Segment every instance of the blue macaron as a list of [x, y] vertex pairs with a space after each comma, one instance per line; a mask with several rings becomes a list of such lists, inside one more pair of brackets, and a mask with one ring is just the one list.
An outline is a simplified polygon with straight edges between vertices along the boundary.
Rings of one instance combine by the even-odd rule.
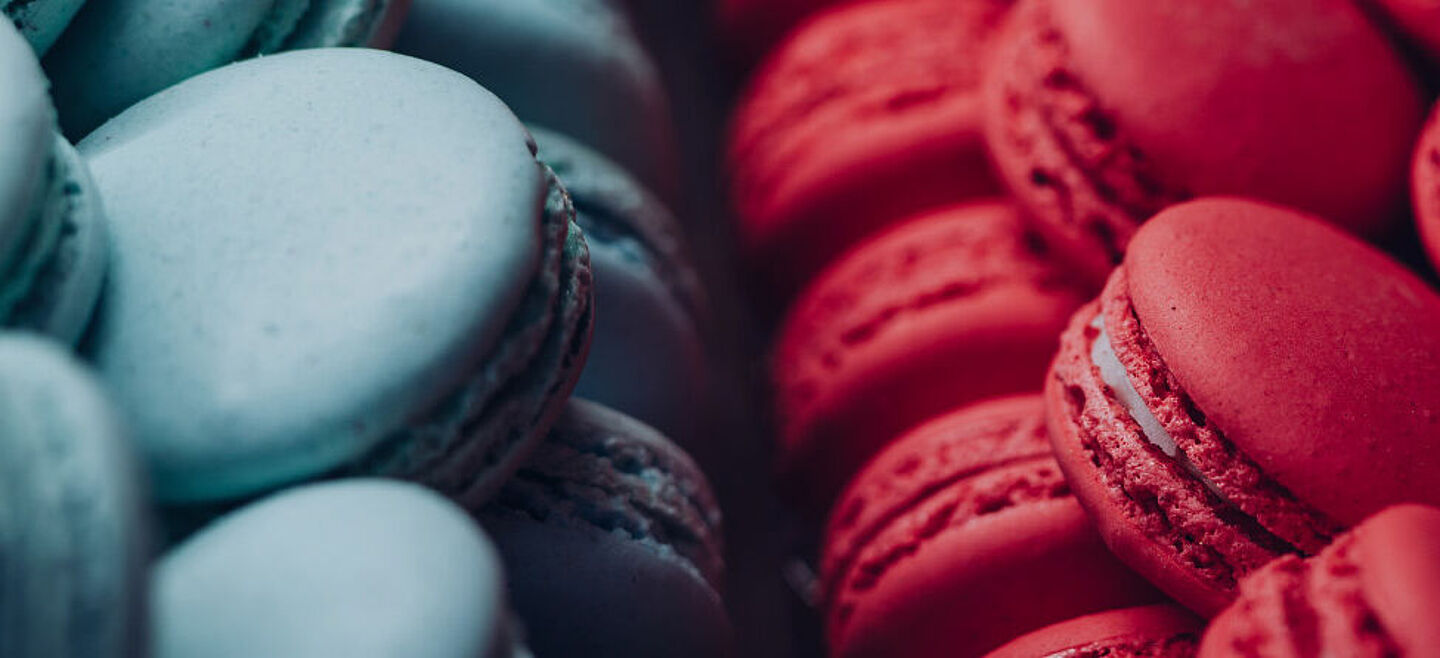
[[675, 136], [667, 100], [655, 64], [641, 47], [623, 7], [613, 0], [416, 0], [395, 44], [396, 51], [433, 61], [467, 74], [501, 97], [523, 120], [573, 137], [624, 166], [663, 198], [673, 200], [678, 194]]
[[113, 263], [106, 295], [84, 349], [132, 421], [160, 500], [171, 504], [235, 500], [308, 479], [366, 473], [420, 481], [471, 505], [490, 496], [552, 423], [582, 369], [590, 337], [592, 296], [588, 255], [569, 202], [549, 170], [537, 162], [525, 129], [504, 105], [470, 79], [434, 64], [374, 49], [314, 49], [249, 60], [194, 77], [129, 109], [80, 144], [109, 209]]
[[84, 3], [84, 0], [2, 0], [0, 4], [0, 13], [9, 18], [37, 53], [44, 54], [67, 26]]
[[148, 524], [143, 511], [144, 483], [122, 423], [98, 383], [62, 346], [30, 334], [0, 333], [0, 656], [91, 656], [101, 658], [139, 658], [145, 654], [145, 564], [149, 553]]
[[497, 543], [509, 576], [512, 596], [537, 658], [584, 656], [592, 658], [690, 657], [721, 658], [734, 653], [733, 634], [720, 592], [723, 570], [720, 514], [706, 479], [689, 457], [653, 429], [621, 413], [574, 398], [543, 444], [491, 504], [478, 511], [478, 518]]
[[0, 89], [0, 123], [5, 129], [0, 136], [0, 327], [27, 329], [51, 335], [64, 342], [74, 342], [85, 329], [100, 292], [106, 267], [105, 229], [101, 206], [87, 168], [72, 146], [58, 134], [45, 78], [32, 48], [10, 24], [0, 21]]
[[245, 58], [304, 48], [347, 46], [387, 47], [393, 40], [410, 0], [141, 0], [100, 0], [86, 4], [45, 58], [44, 65], [52, 81], [62, 128], [73, 139], [78, 139], [125, 108], [188, 77]]
[[524, 655], [505, 600], [504, 578], [494, 547], [464, 511], [427, 489], [406, 483], [376, 479], [354, 479], [305, 486], [279, 493], [229, 514], [165, 555], [155, 568], [152, 599], [153, 658], [303, 658], [329, 656], [352, 658], [517, 658]]
[[591, 353], [576, 389], [576, 394], [611, 407], [650, 424], [688, 450], [694, 451], [708, 410], [709, 374], [700, 330], [708, 315], [706, 298], [678, 224], [667, 208], [618, 165], [575, 141], [548, 130], [531, 127], [540, 160], [553, 168], [573, 200], [578, 223], [585, 232], [594, 270], [597, 314]]

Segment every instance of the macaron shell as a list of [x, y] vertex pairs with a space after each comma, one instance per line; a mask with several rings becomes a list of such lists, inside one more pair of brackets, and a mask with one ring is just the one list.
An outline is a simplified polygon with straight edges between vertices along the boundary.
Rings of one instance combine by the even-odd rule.
[[1412, 161], [1411, 182], [1411, 194], [1415, 220], [1427, 254], [1433, 267], [1440, 263], [1440, 105], [1433, 109], [1417, 143]]
[[[1035, 658], [1039, 656], [1073, 655], [1067, 652], [1089, 649], [1100, 653], [1093, 654], [1121, 658], [1187, 658], [1193, 654], [1196, 639], [1203, 627], [1203, 622], [1182, 609], [1172, 605], [1156, 605], [1103, 612], [1056, 624], [1019, 638], [988, 654], [985, 658]], [[1159, 650], [1168, 645], [1168, 651]], [[1075, 653], [1086, 656], [1090, 653]]]
[[1425, 52], [1432, 62], [1440, 62], [1440, 3], [1435, 0], [1367, 0], [1361, 5], [1371, 5], [1386, 13], [1391, 21], [1408, 37]]
[[241, 63], [183, 83], [121, 115], [81, 145], [113, 219], [110, 292], [87, 350], [136, 423], [162, 499], [235, 496], [336, 467], [360, 454], [452, 392], [503, 339], [509, 321], [538, 266], [544, 179], [528, 148], [522, 126], [495, 98], [464, 77], [434, 65], [378, 51], [334, 49], [288, 53]]
[[21, 246], [31, 227], [32, 210], [41, 200], [47, 181], [46, 170], [52, 147], [55, 116], [46, 91], [48, 83], [30, 46], [8, 21], [0, 21], [0, 87], [7, 91], [0, 101], [0, 125], [5, 125], [4, 139], [0, 139], [0, 262], [7, 262]]
[[50, 48], [84, 3], [84, 0], [9, 0], [0, 5], [0, 11], [16, 25], [38, 55], [42, 55]]
[[1435, 658], [1440, 655], [1440, 625], [1435, 624], [1435, 612], [1440, 609], [1440, 510], [1416, 505], [1403, 505], [1388, 509], [1372, 517], [1356, 530], [1357, 552], [1364, 556], [1360, 578], [1368, 601], [1391, 638], [1407, 658]]
[[1420, 280], [1382, 254], [1311, 218], [1286, 209], [1241, 200], [1213, 199], [1177, 206], [1150, 221], [1137, 235], [1125, 263], [1131, 296], [1139, 322], [1195, 404], [1235, 447], [1291, 493], [1347, 526], [1390, 504], [1407, 501], [1440, 504], [1440, 461], [1433, 438], [1440, 415], [1440, 298]]

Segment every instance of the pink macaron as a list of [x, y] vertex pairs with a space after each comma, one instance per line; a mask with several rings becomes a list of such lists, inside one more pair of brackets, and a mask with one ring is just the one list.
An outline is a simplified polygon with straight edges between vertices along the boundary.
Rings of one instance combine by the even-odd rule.
[[1239, 195], [1301, 208], [1363, 237], [1379, 237], [1403, 214], [1405, 166], [1425, 109], [1422, 94], [1406, 63], [1378, 27], [1350, 0], [1219, 0], [1198, 5], [1192, 0], [1091, 0], [1021, 0], [995, 46], [985, 85], [986, 136], [1003, 180], [1056, 244], [1102, 275], [1119, 260], [1139, 224], [1167, 205], [1199, 195]]
[[1372, 5], [1385, 16], [1412, 44], [1420, 49], [1432, 62], [1440, 63], [1440, 0], [1362, 0], [1362, 4]]
[[1149, 606], [1108, 611], [1060, 623], [1024, 636], [985, 656], [986, 658], [1193, 658], [1203, 622], [1182, 609], [1171, 605]]
[[1296, 210], [1245, 200], [1212, 197], [1171, 207], [1143, 226], [1099, 299], [1076, 314], [1063, 338], [1046, 389], [1052, 441], [1067, 478], [1118, 556], [1187, 606], [1208, 617], [1231, 603], [1238, 580], [1279, 556], [1315, 554], [1342, 530], [1387, 506], [1405, 501], [1440, 503], [1440, 297], [1404, 267], [1345, 233]]

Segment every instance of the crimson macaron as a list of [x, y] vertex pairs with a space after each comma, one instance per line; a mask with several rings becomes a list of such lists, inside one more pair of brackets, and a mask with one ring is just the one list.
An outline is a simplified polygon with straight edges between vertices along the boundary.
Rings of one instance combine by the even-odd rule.
[[1107, 609], [1160, 601], [1163, 597], [1110, 553], [1072, 493], [1055, 461], [1045, 430], [1043, 399], [1036, 393], [987, 401], [946, 414], [910, 432], [879, 455], [846, 490], [828, 525], [822, 568], [822, 582], [828, 604], [827, 628], [832, 657], [899, 656], [918, 658], [980, 655], [1016, 636], [1056, 622]]
[[873, 0], [824, 10], [802, 26], [766, 61], [741, 99], [733, 122], [729, 150], [732, 189], [744, 250], [760, 276], [783, 298], [860, 238], [919, 210], [1000, 191], [985, 156], [981, 127], [979, 88], [984, 48], [1008, 9], [1009, 0]]
[[985, 658], [1036, 658], [1041, 656], [1072, 658], [1193, 658], [1203, 623], [1186, 611], [1172, 605], [1155, 605], [1102, 612], [1054, 625], [1019, 638], [989, 654]]
[[1435, 658], [1440, 655], [1440, 624], [1436, 623], [1440, 602], [1440, 510], [1413, 504], [1389, 508], [1365, 521], [1316, 556], [1305, 560], [1292, 556], [1276, 560], [1244, 580], [1238, 601], [1217, 618], [1206, 632], [1200, 651], [1201, 657], [1256, 656], [1379, 658]]
[[771, 364], [779, 435], [778, 460], [783, 483], [801, 503], [823, 510], [845, 483], [880, 448], [910, 428], [958, 406], [996, 395], [1038, 390], [1067, 320], [1091, 293], [1073, 285], [1073, 273], [1053, 260], [1044, 242], [1026, 228], [1013, 206], [998, 201], [948, 207], [914, 218], [858, 246], [828, 269], [798, 298], [780, 330]]
[[1181, 602], [1209, 617], [1233, 600], [1237, 580], [1280, 555], [1317, 553], [1340, 531], [1388, 505], [1409, 501], [1440, 505], [1440, 297], [1403, 267], [1359, 241], [1301, 212], [1248, 200], [1212, 198], [1180, 204], [1161, 213], [1141, 228], [1099, 299], [1077, 313], [1064, 337], [1046, 388], [1051, 436], [1066, 476], [1117, 555]]
[[1362, 0], [1362, 4], [1372, 5], [1385, 15], [1395, 27], [1427, 56], [1433, 62], [1440, 63], [1440, 3], [1435, 0]]
[[1364, 237], [1381, 236], [1402, 213], [1406, 162], [1425, 109], [1418, 84], [1384, 33], [1350, 0], [1221, 0], [1199, 4], [1189, 0], [1092, 0], [1022, 0], [996, 44], [984, 89], [988, 142], [1005, 183], [1058, 244], [1100, 274], [1119, 261], [1137, 226], [1157, 211], [1180, 200], [1202, 195], [1236, 195], [1268, 200], [1306, 210]]

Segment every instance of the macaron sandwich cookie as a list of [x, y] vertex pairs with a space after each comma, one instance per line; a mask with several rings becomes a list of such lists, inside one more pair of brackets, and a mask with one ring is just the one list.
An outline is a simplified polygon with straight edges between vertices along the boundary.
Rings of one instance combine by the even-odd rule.
[[416, 0], [395, 45], [397, 51], [430, 60], [470, 76], [504, 100], [522, 120], [566, 135], [598, 151], [628, 170], [660, 197], [673, 202], [679, 190], [675, 136], [669, 105], [656, 65], [642, 47], [620, 0]]
[[728, 144], [731, 185], [743, 246], [758, 275], [784, 298], [858, 240], [917, 212], [979, 196], [994, 195], [1001, 189], [988, 164], [981, 131], [980, 81], [985, 49], [1011, 3], [999, 0], [879, 0], [844, 5], [818, 13], [766, 60], [739, 101]]
[[1342, 232], [1298, 211], [1246, 200], [1210, 198], [1169, 208], [1143, 226], [1099, 299], [1077, 313], [1065, 335], [1046, 387], [1052, 441], [1068, 480], [1118, 556], [1182, 603], [1209, 617], [1232, 601], [1239, 579], [1279, 556], [1315, 554], [1343, 529], [1392, 504], [1410, 501], [1440, 505], [1440, 466], [1434, 422], [1440, 411], [1440, 297], [1403, 267]]
[[65, 342], [74, 342], [85, 329], [101, 290], [106, 264], [103, 214], [90, 174], [73, 147], [57, 132], [55, 113], [47, 93], [47, 82], [31, 47], [8, 22], [0, 22], [0, 89], [0, 126], [5, 127], [0, 139], [0, 326], [42, 332]]
[[341, 656], [356, 658], [528, 658], [506, 601], [504, 575], [494, 547], [466, 512], [431, 491], [412, 484], [380, 479], [353, 479], [305, 486], [281, 492], [229, 514], [164, 556], [154, 570], [152, 654], [156, 658], [207, 658]]
[[1202, 621], [1178, 606], [1162, 604], [1102, 612], [1057, 624], [1023, 636], [988, 654], [984, 658], [1194, 658], [1202, 626]]
[[1207, 630], [1199, 654], [1202, 658], [1237, 656], [1292, 656], [1296, 658], [1343, 656], [1354, 658], [1433, 658], [1440, 655], [1440, 628], [1434, 621], [1440, 603], [1440, 509], [1404, 504], [1378, 513], [1310, 559], [1288, 556], [1274, 561], [1242, 581], [1239, 599], [1216, 619]]
[[1062, 0], [1021, 0], [997, 43], [985, 85], [987, 139], [1002, 178], [1038, 225], [1065, 251], [1101, 277], [1120, 259], [1137, 226], [1165, 206], [1199, 195], [1236, 195], [1271, 201], [1305, 210], [1363, 237], [1381, 237], [1402, 213], [1404, 167], [1424, 110], [1420, 87], [1384, 33], [1350, 0], [1224, 0], [1200, 6], [1188, 0], [1066, 2]]
[[1074, 284], [1075, 274], [1055, 259], [1044, 242], [1026, 227], [1012, 205], [994, 201], [943, 208], [904, 222], [861, 245], [835, 263], [798, 298], [778, 334], [771, 365], [779, 436], [777, 459], [782, 482], [798, 502], [822, 510], [870, 457], [905, 431], [953, 408], [992, 396], [1039, 390], [1066, 320], [1090, 293]]
[[709, 372], [699, 328], [708, 315], [704, 293], [676, 219], [658, 199], [615, 163], [573, 140], [541, 128], [530, 129], [539, 148], [538, 157], [557, 174], [575, 205], [576, 221], [587, 238], [595, 280], [597, 314], [591, 351], [574, 393], [627, 414], [650, 425], [688, 449], [694, 447], [708, 408], [705, 402], [709, 387]]
[[707, 481], [688, 456], [651, 428], [618, 412], [574, 398], [543, 443], [492, 503], [478, 511], [478, 518], [496, 541], [509, 575], [512, 595], [537, 658], [590, 657], [721, 657], [733, 655], [732, 633], [720, 593], [723, 571], [720, 515]]
[[1110, 553], [1072, 493], [1055, 461], [1045, 429], [1044, 404], [1038, 393], [987, 401], [946, 414], [910, 432], [876, 457], [848, 488], [837, 505], [827, 528], [822, 573], [830, 657], [905, 656], [916, 658], [980, 655], [1025, 632], [1092, 612], [1159, 601], [1162, 596]]
[[53, 85], [62, 128], [75, 141], [129, 106], [184, 79], [241, 59], [295, 49], [337, 46], [389, 47], [410, 0], [189, 0], [101, 0], [86, 3], [43, 62]]
[[50, 47], [69, 23], [83, 4], [85, 0], [2, 0], [0, 4], [0, 12], [14, 24], [36, 52], [43, 55]]
[[0, 656], [91, 656], [99, 658], [140, 658], [145, 655], [146, 586], [145, 563], [148, 556], [148, 527], [143, 511], [143, 479], [119, 416], [91, 375], [58, 344], [26, 334], [0, 333], [0, 511]]
[[410, 57], [366, 49], [314, 49], [248, 60], [190, 79], [129, 109], [81, 143], [114, 221], [109, 291], [84, 348], [132, 422], [159, 500], [171, 504], [236, 500], [316, 477], [368, 474], [416, 480], [474, 506], [496, 491], [558, 414], [583, 365], [591, 328], [591, 283], [587, 252], [567, 197], [547, 168], [537, 162], [523, 126], [499, 100], [462, 75]]

